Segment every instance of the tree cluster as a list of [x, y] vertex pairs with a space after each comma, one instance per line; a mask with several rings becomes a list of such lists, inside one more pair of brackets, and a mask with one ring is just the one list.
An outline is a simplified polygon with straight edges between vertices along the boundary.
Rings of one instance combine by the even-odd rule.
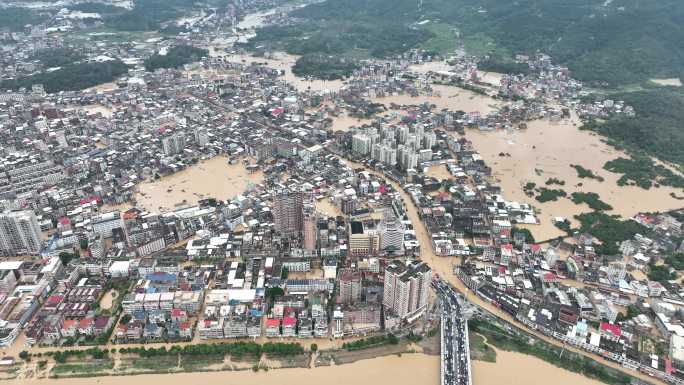
[[394, 345], [398, 344], [399, 340], [395, 335], [391, 334], [386, 335], [374, 336], [358, 340], [352, 342], [344, 343], [342, 347], [347, 350], [350, 351], [360, 350], [389, 344]]
[[198, 61], [203, 57], [208, 57], [208, 51], [206, 50], [187, 45], [179, 45], [171, 48], [165, 55], [155, 54], [148, 58], [144, 63], [146, 70], [151, 71], [161, 68], [178, 68], [186, 64]]
[[47, 93], [54, 93], [62, 91], [76, 91], [91, 87], [100, 84], [110, 82], [127, 73], [129, 68], [126, 64], [118, 60], [113, 61], [71, 64], [64, 66], [56, 71], [39, 73], [34, 75], [4, 81], [0, 82], [0, 89], [8, 89], [17, 90], [21, 88], [30, 89], [33, 85], [42, 84]]

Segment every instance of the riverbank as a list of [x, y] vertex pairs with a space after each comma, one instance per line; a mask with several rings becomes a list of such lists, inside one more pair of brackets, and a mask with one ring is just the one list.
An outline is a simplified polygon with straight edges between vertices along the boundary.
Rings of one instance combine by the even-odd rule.
[[615, 385], [630, 385], [634, 378], [616, 369], [601, 364], [590, 358], [547, 343], [517, 329], [509, 330], [494, 323], [480, 320], [470, 320], [469, 327], [471, 333], [476, 333], [484, 337], [489, 345], [495, 347], [497, 359], [503, 352], [516, 352], [540, 359], [550, 366], [567, 370], [579, 375], [593, 382]]
[[[439, 383], [439, 357], [417, 354], [409, 354], [400, 356], [390, 356], [369, 360], [359, 361], [353, 364], [339, 366], [335, 365], [318, 367], [314, 369], [294, 368], [254, 372], [249, 370], [226, 372], [206, 372], [163, 374], [146, 374], [124, 377], [127, 385], [146, 385], [152, 383], [163, 383], [169, 385], [193, 384], [214, 385], [224, 384], [257, 385], [277, 385], [288, 384], [311, 385], [324, 383], [335, 385], [347, 385], [351, 383], [391, 383], [395, 385], [424, 384], [435, 385]], [[37, 385], [42, 384], [67, 385], [90, 385], [94, 383], [102, 385], [120, 385], [124, 379], [119, 376], [107, 376], [109, 377], [87, 378], [13, 380], [7, 384]]]
[[[8, 380], [7, 384], [36, 385], [44, 384], [57, 385], [89, 385], [95, 383], [102, 385], [120, 385], [123, 380], [130, 385], [140, 385], [152, 383], [164, 383], [170, 385], [180, 385], [188, 382], [205, 384], [276, 385], [288, 384], [311, 385], [322, 383], [346, 385], [352, 383], [390, 383], [396, 385], [438, 385], [440, 380], [439, 356], [419, 353], [403, 353], [367, 358], [339, 364], [334, 361], [313, 367], [281, 368], [271, 366], [271, 370], [261, 370], [254, 372], [251, 362], [227, 362], [219, 365], [235, 368], [222, 371], [208, 369], [189, 373], [179, 373], [136, 374], [81, 378], [37, 378]], [[504, 384], [547, 385], [550, 378], [554, 378], [554, 384], [563, 385], [598, 385], [602, 383], [577, 374], [561, 369], [532, 356], [493, 348], [496, 353], [496, 362], [473, 361], [473, 377], [474, 385], [499, 385]], [[156, 366], [148, 363], [148, 367]], [[176, 364], [170, 361], [171, 366]]]
[[[307, 369], [322, 366], [349, 364], [360, 361], [396, 355], [419, 353], [423, 351], [421, 346], [388, 334], [390, 343], [357, 348], [341, 347], [337, 344], [328, 344], [322, 339], [298, 340], [294, 342], [278, 342], [270, 341], [259, 343], [252, 341], [216, 342], [197, 344], [184, 344], [164, 345], [159, 347], [122, 345], [118, 348], [78, 347], [71, 349], [59, 349], [17, 354], [23, 359], [9, 367], [3, 367], [0, 373], [0, 379], [57, 379], [95, 377], [99, 378], [108, 377], [172, 374], [195, 372], [229, 372], [242, 371], [267, 372], [274, 369], [297, 368]], [[426, 340], [431, 349], [437, 340], [433, 338]], [[319, 346], [331, 346], [320, 351]], [[357, 344], [367, 340], [356, 340]]]

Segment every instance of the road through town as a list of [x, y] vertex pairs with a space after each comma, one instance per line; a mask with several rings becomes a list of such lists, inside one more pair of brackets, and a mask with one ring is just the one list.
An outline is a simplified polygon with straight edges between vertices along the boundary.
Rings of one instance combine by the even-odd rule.
[[[586, 356], [604, 365], [620, 370], [629, 375], [651, 383], [660, 384], [666, 383], [640, 372], [626, 368], [614, 362], [609, 361], [595, 355], [562, 343], [539, 332], [526, 327], [498, 308], [475, 295], [472, 291], [465, 287], [463, 283], [453, 272], [453, 267], [460, 262], [460, 257], [442, 257], [435, 254], [432, 248], [431, 237], [419, 216], [418, 211], [409, 194], [397, 183], [385, 178], [392, 187], [398, 191], [405, 203], [406, 214], [412, 223], [418, 240], [421, 246], [421, 259], [429, 264], [435, 273], [450, 283], [470, 302], [493, 314], [499, 318], [516, 325], [527, 332], [549, 343]], [[347, 164], [355, 168], [362, 168], [371, 173], [384, 178], [382, 174], [369, 168], [362, 164], [347, 160]]]

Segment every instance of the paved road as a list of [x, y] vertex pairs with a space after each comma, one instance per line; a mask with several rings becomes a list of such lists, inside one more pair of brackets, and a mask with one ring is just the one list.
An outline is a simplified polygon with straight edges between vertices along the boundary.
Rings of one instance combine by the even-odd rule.
[[440, 299], [442, 309], [441, 318], [441, 385], [472, 385], [472, 367], [470, 361], [470, 357], [467, 320], [463, 316], [456, 292], [449, 284], [440, 279], [433, 282], [433, 285]]

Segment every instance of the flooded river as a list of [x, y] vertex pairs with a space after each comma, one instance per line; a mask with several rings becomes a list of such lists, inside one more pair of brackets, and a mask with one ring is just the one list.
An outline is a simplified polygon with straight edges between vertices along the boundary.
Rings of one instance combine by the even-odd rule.
[[[542, 205], [524, 195], [521, 186], [524, 181], [533, 181], [540, 185], [548, 178], [555, 177], [566, 181], [565, 191], [589, 191], [598, 193], [604, 201], [614, 206], [617, 214], [632, 215], [638, 211], [662, 209], [681, 206], [680, 202], [668, 197], [669, 190], [663, 188], [646, 191], [636, 188], [620, 188], [615, 184], [616, 176], [602, 170], [603, 163], [620, 155], [617, 151], [602, 143], [599, 138], [568, 123], [559, 124], [541, 121], [531, 123], [526, 131], [509, 133], [501, 131], [482, 133], [468, 130], [467, 135], [500, 179], [506, 199], [533, 203], [542, 209], [542, 225], [532, 228], [539, 239], [558, 234], [548, 220], [554, 216], [569, 216], [589, 208], [575, 205], [568, 200]], [[131, 376], [124, 379], [116, 377], [9, 382], [23, 385], [48, 383], [76, 385], [97, 383], [104, 385], [125, 383], [132, 385], [162, 382], [170, 385], [190, 383], [255, 385], [282, 384], [304, 385], [325, 383], [330, 384], [371, 383], [405, 385], [439, 383], [439, 357], [420, 354], [405, 354], [401, 357], [393, 356], [361, 361], [353, 364], [309, 369], [285, 369], [256, 373], [252, 371]], [[192, 204], [206, 195], [226, 200], [243, 192], [250, 183], [258, 183], [263, 179], [261, 173], [249, 174], [242, 165], [228, 165], [225, 157], [218, 157], [155, 182], [139, 184], [138, 204], [152, 211], [173, 209], [177, 204]], [[524, 384], [595, 385], [599, 383], [555, 367], [535, 358], [517, 353], [498, 351], [496, 364], [474, 361], [474, 384], [479, 385]], [[422, 97], [394, 96], [376, 99], [380, 103], [419, 104], [426, 101], [440, 108], [486, 113], [495, 109], [498, 105], [493, 99], [454, 87], [436, 86], [441, 96]], [[447, 279], [466, 295], [468, 299], [510, 321], [509, 317], [466, 291], [463, 285], [451, 272], [458, 258], [439, 258], [431, 251], [430, 238], [407, 194], [400, 192], [408, 207], [408, 216], [414, 224], [422, 250], [421, 257], [439, 274]], [[296, 77], [290, 69], [298, 57], [279, 53], [266, 59], [245, 55], [230, 55], [227, 59], [242, 62], [258, 61], [282, 70], [284, 79], [302, 90], [337, 90], [345, 85], [340, 81], [312, 81]], [[579, 164], [596, 172], [605, 178], [604, 182], [578, 178], [569, 164]], [[330, 215], [338, 211], [327, 202], [320, 202], [317, 209]], [[242, 28], [255, 28], [263, 17], [246, 20]], [[337, 123], [340, 129], [353, 125], [351, 121]], [[492, 73], [486, 80], [496, 83], [497, 75]], [[500, 152], [509, 153], [511, 157], [499, 157]], [[442, 173], [440, 169], [432, 169], [431, 173]], [[212, 50], [213, 55], [222, 55], [218, 50]], [[542, 170], [538, 176], [534, 169]], [[596, 356], [596, 361], [606, 362]]]
[[[127, 385], [146, 385], [152, 383], [162, 383], [170, 385], [192, 384], [215, 385], [223, 384], [236, 385], [277, 385], [288, 384], [309, 385], [328, 384], [332, 385], [365, 384], [418, 385], [436, 385], [440, 383], [439, 357], [420, 354], [404, 354], [400, 357], [390, 356], [360, 361], [348, 365], [321, 367], [310, 369], [281, 369], [255, 373], [251, 371], [186, 373], [141, 375], [122, 377], [110, 377], [34, 380], [8, 381], [7, 384], [38, 385], [42, 384], [61, 385], [120, 385], [124, 380]], [[517, 353], [497, 351], [497, 363], [473, 362], [473, 385], [546, 385], [551, 383], [555, 385], [599, 385], [600, 383], [574, 373], [560, 369], [533, 357]]]
[[[420, 258], [429, 264], [435, 274], [437, 274], [451, 283], [458, 291], [464, 295], [467, 300], [483, 308], [500, 318], [509, 322], [515, 322], [509, 314], [504, 312], [473, 294], [473, 292], [466, 288], [461, 280], [458, 279], [453, 272], [454, 266], [460, 263], [460, 258], [456, 257], [442, 257], [435, 255], [431, 245], [431, 238], [424, 224], [420, 219], [417, 209], [406, 192], [404, 192], [398, 184], [394, 182], [389, 183], [397, 190], [406, 204], [406, 213], [410, 221], [413, 223], [416, 237], [420, 243], [421, 251]], [[651, 382], [655, 382], [653, 378], [635, 371], [622, 368], [621, 365], [606, 360], [573, 347], [563, 345], [565, 349], [589, 356], [596, 361], [600, 363], [608, 366], [626, 371], [631, 375]], [[557, 346], [561, 346], [561, 343], [540, 333], [525, 329], [541, 339]], [[346, 163], [355, 168], [364, 167], [361, 164], [345, 160]], [[378, 173], [371, 170], [366, 170], [377, 175]], [[553, 376], [561, 369], [555, 369]], [[499, 366], [499, 361], [495, 365]]]
[[497, 350], [497, 356], [496, 363], [473, 361], [473, 385], [551, 385], [600, 385], [604, 383], [588, 378], [582, 375], [561, 369], [537, 358], [519, 353]]

